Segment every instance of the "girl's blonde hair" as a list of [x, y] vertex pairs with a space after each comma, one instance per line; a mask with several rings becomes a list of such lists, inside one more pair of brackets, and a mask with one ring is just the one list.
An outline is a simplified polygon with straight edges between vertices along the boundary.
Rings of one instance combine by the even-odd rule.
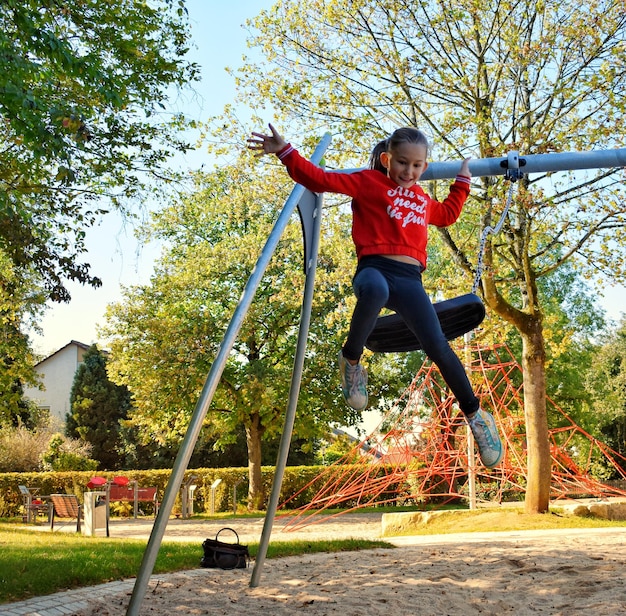
[[369, 168], [380, 171], [386, 175], [387, 171], [380, 160], [380, 155], [384, 152], [388, 152], [392, 151], [399, 145], [403, 143], [411, 143], [425, 147], [428, 155], [431, 149], [431, 145], [426, 135], [421, 131], [412, 127], [403, 127], [395, 130], [388, 138], [377, 143], [374, 147], [370, 155], [369, 164]]
[[387, 140], [387, 150], [391, 151], [400, 144], [405, 143], [411, 143], [423, 146], [427, 148], [427, 151], [430, 151], [430, 143], [426, 135], [421, 131], [412, 127], [404, 127], [395, 130]]

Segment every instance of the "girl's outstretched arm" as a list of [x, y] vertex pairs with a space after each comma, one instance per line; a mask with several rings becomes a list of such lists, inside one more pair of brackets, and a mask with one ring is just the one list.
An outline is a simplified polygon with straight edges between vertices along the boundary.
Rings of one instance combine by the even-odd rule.
[[277, 153], [284, 149], [288, 144], [280, 134], [276, 130], [270, 122], [269, 127], [271, 135], [254, 132], [252, 132], [252, 137], [247, 140], [249, 149], [253, 150], [257, 156], [261, 156], [265, 154]]
[[279, 134], [273, 126], [269, 124], [271, 135], [256, 132], [252, 132], [252, 137], [247, 140], [249, 149], [253, 150], [258, 157], [267, 154], [278, 154], [281, 161], [285, 166], [291, 178], [308, 189], [315, 192], [330, 192], [339, 193], [354, 197], [358, 194], [361, 184], [359, 173], [349, 173], [345, 174], [328, 172], [303, 157]]

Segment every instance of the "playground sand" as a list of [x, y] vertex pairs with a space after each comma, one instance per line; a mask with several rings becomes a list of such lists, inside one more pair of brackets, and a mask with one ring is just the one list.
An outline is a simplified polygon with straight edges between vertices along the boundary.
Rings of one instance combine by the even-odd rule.
[[[383, 615], [414, 616], [515, 614], [521, 616], [533, 614], [610, 616], [626, 613], [626, 528], [619, 528], [508, 532], [409, 537], [390, 539], [397, 547], [356, 552], [321, 554], [265, 560], [257, 588], [250, 588], [252, 569], [227, 571], [204, 569], [152, 577], [141, 606], [140, 616], [210, 615], [243, 614], [329, 616]], [[306, 528], [310, 536], [380, 538], [380, 525], [369, 519], [364, 526], [343, 520], [336, 526], [320, 525]], [[131, 593], [95, 598], [87, 611], [74, 612], [75, 616], [119, 616], [125, 615]], [[279, 532], [272, 540], [285, 540]]]

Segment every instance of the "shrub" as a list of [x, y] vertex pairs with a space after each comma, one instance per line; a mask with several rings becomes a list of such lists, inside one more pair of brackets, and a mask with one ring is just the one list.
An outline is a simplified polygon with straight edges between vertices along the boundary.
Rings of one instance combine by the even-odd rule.
[[46, 430], [39, 430], [31, 431], [22, 425], [17, 427], [10, 427], [0, 428], [0, 472], [29, 472], [41, 470], [41, 454], [46, 450], [51, 434]]
[[50, 439], [47, 450], [43, 454], [41, 459], [44, 470], [61, 471], [95, 471], [98, 467], [98, 461], [89, 458], [91, 447], [89, 444], [65, 437], [59, 433], [55, 433]]

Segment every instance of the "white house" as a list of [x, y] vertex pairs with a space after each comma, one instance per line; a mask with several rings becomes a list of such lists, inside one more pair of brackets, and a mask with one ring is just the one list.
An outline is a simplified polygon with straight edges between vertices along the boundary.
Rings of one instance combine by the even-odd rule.
[[61, 425], [65, 423], [67, 414], [70, 410], [70, 393], [76, 371], [90, 345], [72, 340], [71, 342], [36, 364], [35, 369], [38, 373], [44, 389], [33, 387], [25, 388], [24, 395], [36, 403], [38, 407], [49, 411], [50, 417], [53, 422], [60, 420]]

